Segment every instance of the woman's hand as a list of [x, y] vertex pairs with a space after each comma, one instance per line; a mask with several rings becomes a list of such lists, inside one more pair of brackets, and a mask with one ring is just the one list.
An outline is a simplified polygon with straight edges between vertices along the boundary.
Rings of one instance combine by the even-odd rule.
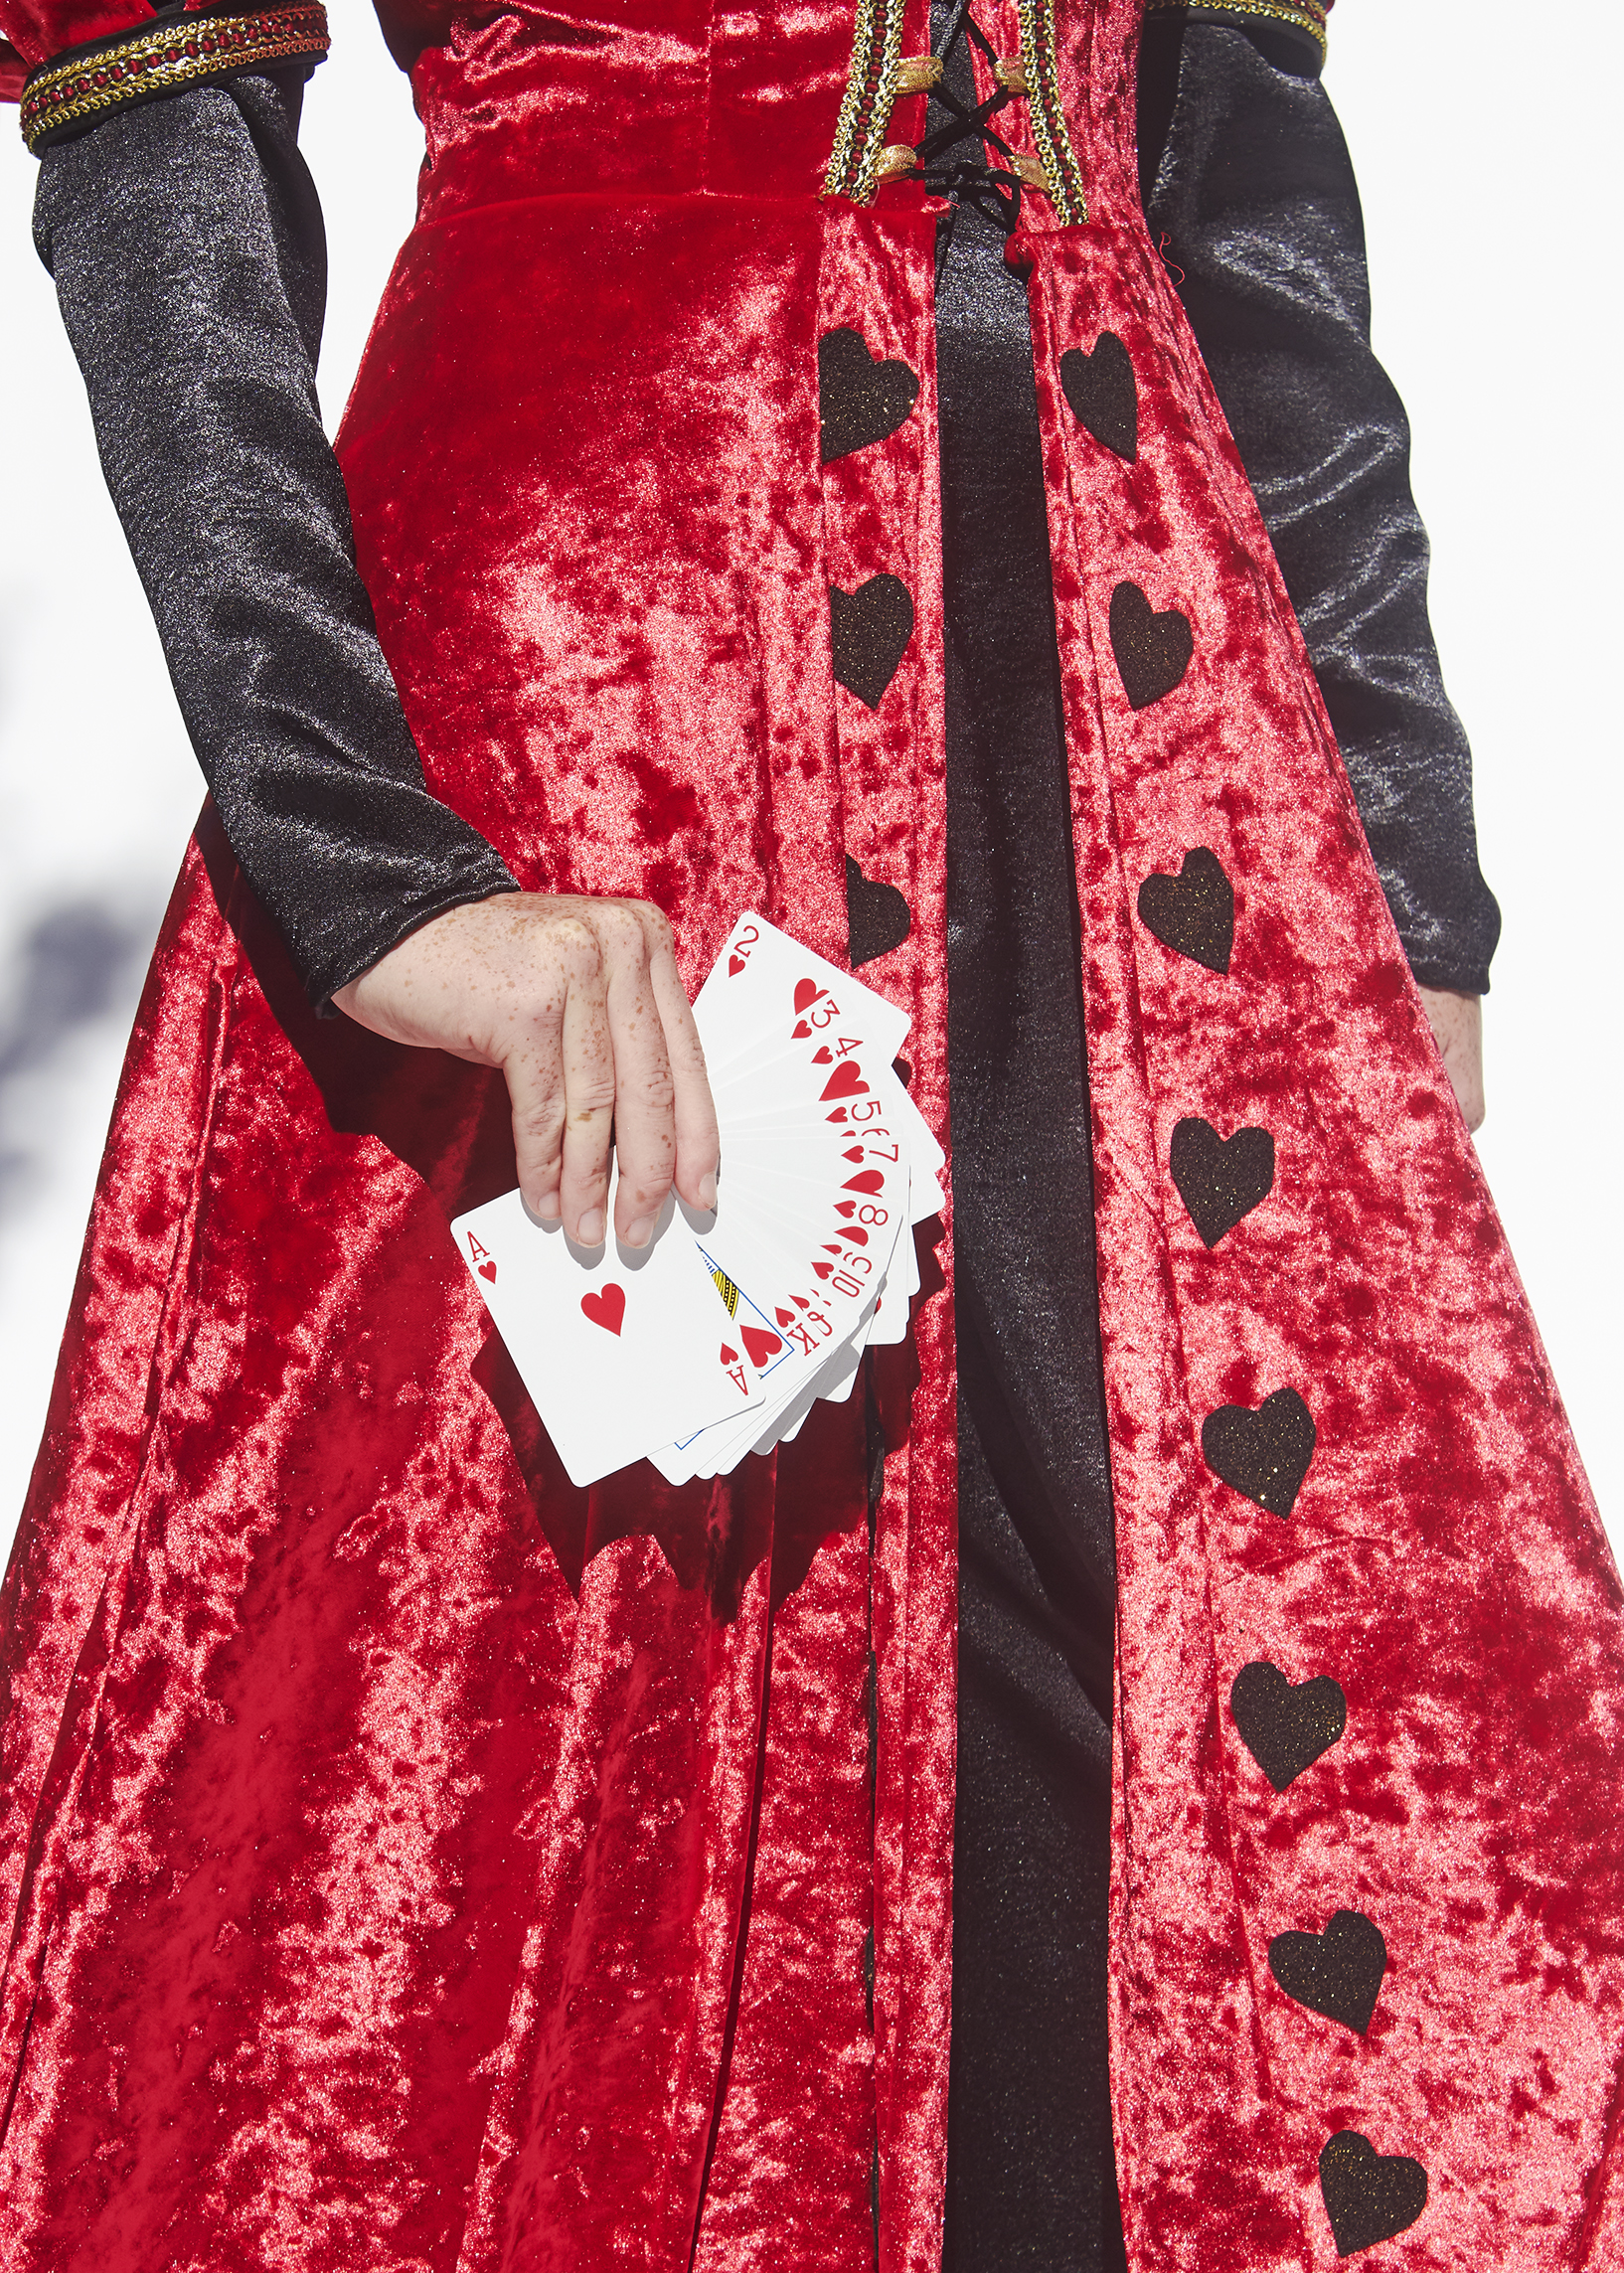
[[696, 1209], [714, 1208], [720, 1139], [699, 1037], [676, 964], [671, 927], [662, 912], [643, 900], [518, 893], [457, 906], [424, 924], [333, 998], [349, 1017], [387, 1039], [503, 1068], [510, 1092], [521, 1193], [535, 1218], [563, 1221], [568, 1236], [588, 1247], [604, 1239], [611, 1125], [618, 1165], [614, 1233], [629, 1247], [647, 1245], [671, 1185]]
[[1468, 1129], [1474, 1132], [1484, 1123], [1486, 1108], [1482, 1063], [1481, 997], [1422, 987], [1418, 991]]

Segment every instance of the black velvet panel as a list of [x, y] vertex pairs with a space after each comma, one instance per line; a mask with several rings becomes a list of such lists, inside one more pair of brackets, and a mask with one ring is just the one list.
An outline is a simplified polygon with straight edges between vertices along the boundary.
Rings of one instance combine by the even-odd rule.
[[1146, 26], [1140, 79], [1141, 168], [1153, 241], [1161, 242], [1250, 480], [1312, 658], [1401, 940], [1418, 981], [1471, 993], [1484, 992], [1501, 917], [1478, 869], [1468, 741], [1445, 694], [1426, 609], [1427, 541], [1408, 486], [1409, 431], [1401, 404], [1371, 349], [1369, 291], [1359, 196], [1342, 133], [1324, 89], [1265, 55], [1258, 36], [1216, 24], [1156, 18]]
[[1113, 2273], [1124, 2265], [1110, 2120], [1106, 2024], [1114, 1545], [1098, 1337], [1079, 936], [1030, 327], [1024, 283], [1006, 265], [996, 199], [958, 202], [938, 241], [937, 338], [942, 457], [947, 677], [949, 1062], [960, 1413], [959, 1697], [946, 2265], [949, 2273]]
[[487, 842], [429, 794], [356, 568], [346, 492], [319, 419], [313, 376], [325, 298], [325, 244], [318, 202], [296, 144], [299, 84], [243, 77], [117, 115], [43, 157], [34, 230], [87, 387], [103, 468], [155, 616], [183, 716], [238, 861], [281, 929], [310, 995], [319, 1005], [421, 922], [451, 905], [516, 887]]

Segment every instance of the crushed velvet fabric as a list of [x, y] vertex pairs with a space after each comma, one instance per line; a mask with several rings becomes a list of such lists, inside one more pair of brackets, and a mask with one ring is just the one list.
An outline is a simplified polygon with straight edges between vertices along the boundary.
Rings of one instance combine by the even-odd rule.
[[1316, 78], [1291, 69], [1268, 32], [1205, 20], [1151, 18], [1141, 54], [1139, 162], [1150, 235], [1165, 256], [1247, 474], [1309, 651], [1382, 885], [1415, 978], [1425, 986], [1485, 993], [1501, 915], [1477, 864], [1468, 740], [1446, 694], [1426, 612], [1427, 540], [1408, 486], [1409, 431], [1402, 404], [1374, 354], [1362, 216], [1351, 161], [1331, 103]]
[[158, 625], [181, 710], [234, 849], [258, 896], [273, 909], [310, 998], [320, 1004], [422, 921], [453, 904], [514, 887], [491, 847], [426, 788], [355, 566], [348, 503], [318, 415], [314, 380], [327, 278], [320, 209], [296, 143], [300, 81], [245, 77], [133, 109], [44, 155], [34, 229], [88, 390], [103, 467]]
[[[378, 650], [313, 398], [324, 256], [319, 205], [296, 148], [297, 82], [245, 77], [225, 91], [240, 113], [184, 93], [145, 129], [124, 118], [82, 131], [73, 160], [43, 165], [36, 232], [84, 369], [104, 461], [156, 611], [178, 695], [235, 850], [281, 928], [318, 1005], [429, 914], [512, 884], [492, 852], [421, 792], [419, 765]], [[1282, 561], [1412, 966], [1425, 983], [1483, 991], [1499, 918], [1477, 869], [1466, 742], [1442, 690], [1425, 611], [1425, 541], [1407, 486], [1407, 435], [1400, 406], [1372, 355], [1357, 194], [1335, 119], [1319, 91], [1293, 84], [1268, 30], [1186, 32], [1182, 17], [1147, 25], [1138, 81], [1140, 180], [1165, 250], [1174, 224], [1198, 274], [1173, 266]], [[842, 326], [818, 347], [825, 457], [882, 437], [910, 409], [918, 384], [903, 364], [874, 365], [855, 330]], [[860, 593], [832, 595], [837, 679], [878, 700], [911, 631], [910, 602], [894, 578], [873, 577]], [[1097, 437], [1131, 457], [1136, 416], [1131, 366], [1108, 334], [1088, 357], [1069, 349], [1060, 365], [1070, 406]], [[166, 260], [132, 292], [129, 255], [140, 216], [164, 210]], [[265, 501], [252, 519], [217, 507], [244, 492]], [[210, 610], [195, 606], [198, 562], [209, 562]], [[948, 179], [965, 157], [957, 143], [935, 170]]]
[[[211, 818], [179, 884], [131, 1049], [45, 1445], [5, 1590], [1, 2265], [24, 2269], [818, 2267], [927, 2273], [940, 2259], [950, 1968], [955, 1453], [950, 1247], [877, 1392], [888, 1449], [871, 1542], [863, 1414], [854, 1401], [721, 1487], [669, 1491], [645, 1468], [571, 1492], [451, 1251], [446, 1217], [512, 1177], [503, 1098], [488, 1076], [321, 1021]], [[1136, 195], [1133, 0], [1070, 0], [1056, 19], [1061, 91], [1089, 180], [1091, 222], [1063, 230], [1030, 197], [1014, 253], [1028, 271], [1089, 1049], [1100, 1319], [1118, 1546], [1110, 1974], [1113, 2111], [1129, 2262], [1212, 2273], [1322, 2273], [1364, 2168], [1425, 2170], [1425, 2210], [1373, 2264], [1443, 2273], [1600, 2273], [1622, 2250], [1621, 1594], [1535, 1331], [1413, 990], [1266, 536]], [[494, 845], [522, 884], [649, 892], [670, 909], [693, 982], [746, 900], [841, 954], [847, 858], [907, 899], [911, 930], [865, 973], [912, 1012], [912, 1094], [946, 1130], [945, 808], [932, 205], [903, 183], [863, 211], [817, 200], [850, 47], [843, 9], [721, 13], [676, 0], [660, 11], [458, 19], [415, 67], [431, 164], [341, 437], [362, 569], [431, 789]], [[1294, 1383], [1319, 1435], [1289, 1518], [1235, 1494], [1200, 1457], [1202, 1418]], [[1210, 1252], [1171, 1184], [1171, 1131], [1189, 1115], [1273, 1135], [1274, 1190]], [[1267, 1948], [1350, 1908], [1375, 1923], [1389, 1962], [1365, 2035], [1310, 2012], [1274, 1983]], [[918, 404], [892, 434], [819, 468], [817, 342], [841, 326], [920, 376]], [[1259, 1662], [1345, 1692], [1345, 1732], [1278, 1792], [1233, 1725], [1234, 1676]], [[826, 594], [884, 572], [907, 586], [915, 630], [875, 710], [835, 685]], [[1227, 975], [1169, 949], [1135, 914], [1139, 887], [1213, 851], [1236, 899]], [[1181, 683], [1136, 712], [1111, 660], [1109, 600], [1123, 581], [1193, 626]], [[1128, 466], [1076, 423], [1058, 362], [1120, 337], [1138, 383], [1139, 458]]]

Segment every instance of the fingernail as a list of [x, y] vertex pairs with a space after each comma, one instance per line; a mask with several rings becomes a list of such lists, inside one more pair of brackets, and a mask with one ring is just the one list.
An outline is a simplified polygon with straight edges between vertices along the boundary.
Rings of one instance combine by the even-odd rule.
[[576, 1243], [588, 1246], [594, 1246], [602, 1242], [604, 1234], [604, 1216], [600, 1210], [592, 1210], [580, 1218]]
[[714, 1212], [717, 1207], [717, 1179], [715, 1173], [708, 1173], [701, 1181], [699, 1188], [700, 1205], [704, 1212]]
[[562, 1213], [562, 1207], [560, 1197], [557, 1191], [551, 1191], [542, 1196], [533, 1212], [538, 1218], [547, 1221], [554, 1221], [559, 1219]]
[[622, 1243], [633, 1249], [640, 1249], [648, 1245], [655, 1228], [655, 1218], [645, 1217], [634, 1221], [627, 1229]]

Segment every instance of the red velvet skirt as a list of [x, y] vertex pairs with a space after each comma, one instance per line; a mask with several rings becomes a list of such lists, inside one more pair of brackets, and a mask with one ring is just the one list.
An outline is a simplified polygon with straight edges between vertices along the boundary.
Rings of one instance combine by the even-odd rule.
[[[5, 1591], [1, 2264], [6, 2273], [503, 2268], [933, 2268], [940, 2245], [953, 1775], [954, 1411], [950, 1286], [925, 1301], [877, 1402], [889, 1453], [874, 1507], [863, 1409], [827, 1408], [776, 1458], [678, 1492], [641, 1466], [583, 1494], [570, 1489], [452, 1249], [448, 1217], [512, 1180], [500, 1084], [307, 1013], [276, 939], [206, 819], [166, 921], [125, 1070], [47, 1436]], [[1114, 2118], [1131, 2263], [1224, 2273], [1331, 2265], [1318, 2157], [1339, 2132], [1425, 2166], [1426, 2209], [1373, 2266], [1537, 2273], [1619, 2261], [1624, 1981], [1621, 1593], [1530, 1315], [1407, 972], [1252, 499], [1138, 209], [1131, 143], [1135, 0], [1075, 0], [1058, 14], [1058, 81], [1090, 184], [1087, 225], [1036, 208], [1026, 231], [1081, 913], [1101, 1300], [1119, 1561], [1112, 1997]], [[644, 893], [671, 912], [691, 984], [745, 905], [844, 957], [846, 857], [907, 897], [911, 935], [864, 973], [912, 1012], [915, 1096], [945, 1136], [941, 605], [931, 318], [934, 213], [905, 185], [863, 207], [815, 195], [843, 92], [851, 20], [823, 0], [798, 13], [467, 21], [416, 70], [431, 161], [341, 438], [363, 568], [430, 779], [535, 889]], [[819, 469], [816, 343], [841, 324], [921, 377], [917, 411], [886, 439]], [[1321, 2017], [1279, 1989], [1268, 1948], [1351, 1907], [1379, 1924], [1388, 1961], [1367, 2031]], [[1170, 1178], [1172, 1131], [1189, 1116], [1274, 1136], [1269, 1199], [1209, 1250]], [[1226, 1483], [1203, 1453], [1208, 1418], [1293, 1388], [1314, 1416], [1314, 1457], [1286, 1515]], [[1261, 1662], [1343, 1692], [1344, 1733], [1282, 1791], [1236, 1727], [1234, 1677]], [[885, 572], [909, 586], [915, 633], [877, 710], [833, 682], [828, 593]], [[1237, 903], [1227, 971], [1176, 952], [1138, 914], [1140, 886], [1212, 850]], [[1066, 408], [1057, 362], [1113, 332], [1139, 391], [1138, 456], [1106, 449]], [[1192, 629], [1183, 679], [1136, 708], [1111, 619], [1123, 583]]]

